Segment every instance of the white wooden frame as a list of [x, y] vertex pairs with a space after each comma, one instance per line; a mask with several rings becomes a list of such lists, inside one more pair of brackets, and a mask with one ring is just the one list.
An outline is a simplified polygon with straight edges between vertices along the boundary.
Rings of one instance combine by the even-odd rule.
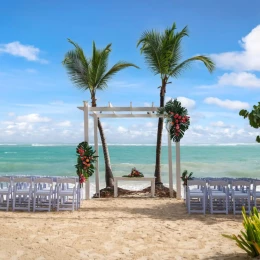
[[[108, 104], [108, 107], [89, 107], [88, 102], [84, 101], [83, 103], [83, 107], [77, 107], [84, 112], [84, 141], [89, 142], [89, 117], [89, 112], [93, 112], [90, 116], [92, 116], [94, 120], [94, 145], [96, 152], [97, 157], [98, 155], [98, 118], [153, 118], [164, 117], [156, 114], [158, 107], [154, 107], [153, 102], [151, 107], [132, 107], [132, 101], [129, 107], [112, 107], [111, 103]], [[176, 183], [177, 199], [181, 199], [181, 190], [180, 167], [180, 145], [179, 141], [176, 145]], [[168, 154], [169, 176], [169, 181], [170, 197], [173, 197], [173, 186], [172, 163], [172, 144], [169, 133], [168, 135]], [[100, 197], [99, 172], [99, 163], [98, 158], [95, 164], [95, 174], [96, 192]], [[89, 180], [85, 185], [85, 189], [86, 199], [90, 199], [89, 192]], [[129, 112], [123, 114], [120, 112]], [[144, 112], [142, 113], [135, 113], [137, 112]], [[109, 111], [111, 113], [105, 113]], [[119, 112], [121, 113], [114, 113]]]

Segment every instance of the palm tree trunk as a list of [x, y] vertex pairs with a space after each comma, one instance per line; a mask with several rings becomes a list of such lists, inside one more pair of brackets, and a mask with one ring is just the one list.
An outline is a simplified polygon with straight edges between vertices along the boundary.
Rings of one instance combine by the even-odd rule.
[[[159, 118], [158, 123], [157, 135], [156, 154], [156, 159], [155, 172], [154, 176], [156, 177], [156, 181], [155, 179], [156, 184], [162, 184], [161, 179], [161, 146], [162, 140], [163, 122], [163, 118]], [[166, 83], [165, 80], [162, 80], [162, 84], [160, 94], [160, 107], [164, 107], [164, 103], [166, 87]]]
[[103, 128], [99, 119], [98, 117], [98, 127], [102, 144], [103, 151], [105, 164], [105, 175], [106, 187], [113, 187], [113, 182], [114, 178], [113, 177], [112, 170], [111, 166], [109, 153], [104, 133]]
[[[113, 187], [113, 180], [114, 180], [112, 172], [112, 168], [111, 166], [109, 153], [104, 133], [103, 128], [99, 119], [98, 117], [98, 127], [102, 144], [103, 151], [105, 164], [105, 173], [106, 187]], [[91, 95], [92, 103], [92, 107], [96, 107], [96, 104], [95, 93], [92, 93]]]

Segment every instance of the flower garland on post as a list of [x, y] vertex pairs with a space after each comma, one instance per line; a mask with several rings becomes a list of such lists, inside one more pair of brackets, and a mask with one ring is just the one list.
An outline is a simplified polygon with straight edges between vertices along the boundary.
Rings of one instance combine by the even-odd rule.
[[94, 156], [95, 152], [91, 146], [89, 146], [88, 142], [80, 142], [76, 149], [77, 157], [77, 163], [75, 166], [77, 170], [76, 171], [76, 172], [79, 177], [79, 181], [82, 188], [82, 185], [89, 177], [93, 175], [95, 167], [94, 168], [94, 164], [96, 161], [98, 156]]
[[166, 119], [166, 127], [168, 131], [173, 142], [179, 142], [183, 137], [186, 130], [188, 130], [190, 123], [190, 117], [188, 116], [188, 112], [186, 108], [181, 106], [181, 102], [180, 102], [176, 99], [172, 100], [171, 100], [166, 103], [165, 107], [161, 108], [158, 109], [158, 114], [163, 115]]

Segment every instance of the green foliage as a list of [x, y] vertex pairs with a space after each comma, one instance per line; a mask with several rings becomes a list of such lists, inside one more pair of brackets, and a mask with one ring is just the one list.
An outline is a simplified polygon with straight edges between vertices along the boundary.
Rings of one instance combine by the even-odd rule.
[[153, 30], [144, 32], [138, 42], [136, 47], [141, 46], [140, 51], [144, 55], [146, 62], [155, 75], [160, 74], [162, 79], [164, 79], [166, 83], [169, 77], [174, 77], [176, 78], [191, 65], [194, 61], [202, 61], [207, 68], [211, 73], [214, 70], [215, 66], [214, 62], [210, 58], [206, 56], [201, 55], [195, 56], [186, 60], [181, 62], [182, 57], [182, 53], [181, 44], [183, 38], [188, 35], [188, 30], [187, 26], [183, 28], [180, 32], [176, 32], [176, 25], [177, 24], [173, 23], [172, 27], [166, 29], [163, 33]]
[[188, 173], [187, 169], [186, 171], [185, 169], [182, 174], [181, 178], [183, 182], [183, 185], [187, 186], [187, 182], [188, 180], [192, 180], [193, 179], [192, 174], [193, 176], [193, 172]]
[[81, 184], [82, 183], [91, 176], [93, 175], [95, 167], [94, 168], [94, 164], [96, 161], [98, 156], [94, 156], [95, 152], [91, 146], [89, 146], [88, 142], [80, 142], [76, 149], [77, 157], [77, 164], [75, 165], [76, 169], [76, 172], [80, 179]]
[[186, 130], [188, 130], [190, 123], [189, 117], [187, 116], [188, 112], [186, 108], [182, 107], [181, 102], [180, 102], [176, 99], [172, 100], [171, 100], [166, 103], [165, 107], [161, 108], [158, 108], [158, 113], [159, 115], [163, 115], [166, 119], [166, 127], [168, 131], [173, 142], [179, 142], [183, 137]]
[[87, 58], [82, 48], [76, 43], [69, 39], [67, 40], [76, 48], [67, 52], [64, 59], [62, 63], [66, 68], [72, 82], [79, 88], [85, 90], [89, 90], [91, 94], [95, 96], [96, 89], [102, 90], [107, 87], [108, 80], [109, 80], [119, 71], [127, 67], [131, 67], [140, 68], [132, 63], [122, 62], [118, 62], [108, 70], [109, 55], [111, 51], [111, 45], [113, 44], [109, 44], [103, 49], [97, 49], [95, 42], [93, 42], [92, 51], [92, 57]]
[[[253, 110], [250, 112], [249, 112], [246, 110], [241, 110], [239, 113], [239, 115], [249, 119], [249, 124], [254, 128], [259, 128], [260, 126], [260, 103], [259, 101], [257, 106], [255, 105], [253, 106]], [[256, 138], [256, 142], [260, 143], [260, 136], [257, 136]]]
[[243, 225], [245, 229], [245, 231], [241, 231], [241, 234], [236, 236], [237, 235], [222, 235], [225, 237], [233, 240], [236, 241], [236, 245], [238, 246], [246, 252], [249, 256], [254, 257], [259, 256], [260, 254], [260, 217], [256, 207], [254, 207], [250, 215], [248, 216], [247, 217], [246, 212], [244, 206], [242, 209], [243, 221]]

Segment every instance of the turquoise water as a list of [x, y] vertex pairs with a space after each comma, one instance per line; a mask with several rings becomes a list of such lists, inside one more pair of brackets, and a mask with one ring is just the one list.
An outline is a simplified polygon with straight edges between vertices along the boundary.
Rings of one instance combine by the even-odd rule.
[[[186, 170], [194, 172], [194, 177], [220, 177], [224, 176], [233, 177], [249, 177], [260, 178], [260, 145], [256, 145], [200, 146], [181, 146], [181, 170]], [[53, 145], [49, 146], [41, 145], [0, 145], [0, 174], [16, 175], [20, 174], [33, 175], [68, 176], [75, 176], [75, 170], [74, 165], [76, 161], [75, 145]], [[147, 176], [153, 176], [155, 159], [155, 146], [115, 146], [111, 145], [109, 149], [112, 167], [114, 176], [121, 176], [130, 173], [132, 167], [135, 167]], [[163, 182], [168, 184], [168, 147], [162, 147], [162, 162], [161, 169]], [[104, 163], [101, 145], [99, 149], [100, 158], [99, 163], [101, 187], [104, 185]], [[175, 173], [175, 148], [173, 144], [173, 169]]]

